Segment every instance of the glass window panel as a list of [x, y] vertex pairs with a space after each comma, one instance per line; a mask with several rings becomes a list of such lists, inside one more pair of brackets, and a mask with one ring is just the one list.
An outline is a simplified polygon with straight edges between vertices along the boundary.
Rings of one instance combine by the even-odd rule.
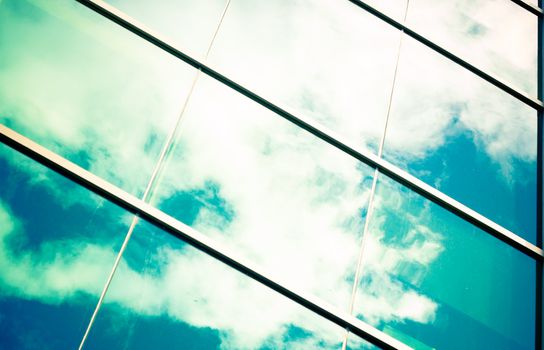
[[321, 1], [302, 0], [296, 1], [267, 1], [241, 0], [232, 2], [209, 59], [218, 69], [264, 97], [288, 107], [297, 113], [313, 119], [361, 145], [375, 150], [383, 132], [385, 114], [391, 86], [400, 35], [398, 31], [346, 1], [325, 0]]
[[79, 344], [108, 276], [127, 229], [124, 211], [7, 147], [1, 143], [0, 148], [0, 342], [3, 349], [75, 349]]
[[35, 1], [7, 0], [0, 3], [0, 102], [0, 121], [19, 132], [130, 192], [140, 194], [144, 189], [167, 133], [178, 114], [195, 72], [160, 50], [73, 1]]
[[405, 168], [410, 172], [471, 208], [535, 244], [536, 238], [536, 170], [537, 116], [536, 111], [456, 65], [431, 52], [413, 40], [405, 37], [384, 150], [384, 158]]
[[218, 24], [222, 13], [228, 0], [201, 0], [197, 1], [187, 0], [161, 0], [160, 3], [152, 1], [142, 0], [107, 0], [107, 2], [144, 24], [144, 26], [149, 27], [165, 35], [179, 45], [182, 50], [186, 50], [190, 53], [202, 56], [206, 53], [209, 43]]
[[407, 344], [419, 349], [534, 349], [535, 327], [535, 261], [527, 256], [384, 176], [380, 175], [375, 200], [375, 210], [371, 220], [362, 267], [362, 277], [358, 289], [355, 308], [358, 316]]
[[497, 76], [503, 80], [536, 97], [537, 79], [537, 17], [511, 1], [464, 0], [446, 1], [424, 0], [411, 0], [409, 6], [407, 24], [419, 33], [487, 72]]
[[371, 169], [241, 95], [209, 78], [203, 76], [195, 88], [176, 146], [165, 165], [153, 202], [162, 210], [235, 249], [242, 254], [297, 286], [342, 307], [347, 307], [352, 283], [352, 267], [356, 260], [371, 178]]
[[87, 341], [86, 349], [111, 348], [145, 349], [156, 348], [212, 349], [340, 349], [345, 330], [335, 325], [186, 244], [180, 240], [144, 223], [139, 223], [124, 254], [124, 259], [113, 281]]

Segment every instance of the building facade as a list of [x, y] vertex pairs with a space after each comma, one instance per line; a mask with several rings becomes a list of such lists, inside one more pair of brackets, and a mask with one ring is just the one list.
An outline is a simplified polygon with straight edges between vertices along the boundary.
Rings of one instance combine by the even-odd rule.
[[376, 1], [344, 0], [211, 0], [197, 1], [1, 0], [0, 11], [0, 347], [7, 349], [219, 349], [542, 349], [542, 319], [542, 49], [540, 4], [522, 0], [398, 0]]

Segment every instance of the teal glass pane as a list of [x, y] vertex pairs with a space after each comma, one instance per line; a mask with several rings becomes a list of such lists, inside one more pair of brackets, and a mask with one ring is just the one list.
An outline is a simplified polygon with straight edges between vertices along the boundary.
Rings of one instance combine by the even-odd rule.
[[5, 0], [0, 3], [0, 110], [0, 122], [130, 192], [139, 195], [143, 192], [166, 136], [176, 119], [195, 73], [165, 53], [74, 1]]
[[141, 23], [146, 27], [151, 29], [170, 39], [185, 52], [201, 57], [205, 55], [206, 51], [220, 20], [223, 11], [228, 0], [201, 0], [197, 1], [185, 0], [162, 0], [158, 2], [143, 0], [107, 0], [108, 3], [132, 17]]
[[0, 348], [5, 349], [75, 349], [79, 345], [126, 232], [125, 213], [113, 205], [9, 148], [1, 143], [0, 153]]
[[333, 304], [345, 309], [349, 303], [352, 286], [352, 267], [356, 262], [372, 173], [371, 169], [227, 87], [203, 76], [196, 86], [176, 142], [165, 164], [152, 201], [158, 208], [226, 245], [301, 289], [319, 296]]
[[384, 157], [467, 206], [473, 209], [531, 242], [536, 244], [536, 171], [537, 117], [536, 111], [455, 64], [432, 52], [413, 40], [407, 38], [403, 42], [403, 47], [384, 150]]
[[320, 1], [305, 0], [297, 1], [264, 1], [243, 0], [232, 2], [210, 56], [210, 62], [221, 72], [269, 100], [276, 102], [298, 114], [324, 125], [360, 146], [375, 150], [383, 133], [384, 123], [400, 37], [400, 32], [347, 1], [324, 0]]
[[384, 176], [380, 175], [375, 200], [375, 208], [368, 233], [362, 265], [362, 276], [358, 288], [355, 308], [357, 316], [416, 349], [535, 349], [535, 260], [527, 256]]
[[138, 349], [165, 348], [198, 349], [340, 349], [344, 334], [344, 330], [188, 245], [180, 240], [145, 223], [139, 223], [129, 244], [84, 348]]
[[537, 17], [512, 1], [461, 0], [447, 1], [421, 0], [411, 0], [408, 13], [407, 24], [422, 35], [447, 49], [488, 73], [493, 75], [527, 93], [536, 96], [537, 84]]

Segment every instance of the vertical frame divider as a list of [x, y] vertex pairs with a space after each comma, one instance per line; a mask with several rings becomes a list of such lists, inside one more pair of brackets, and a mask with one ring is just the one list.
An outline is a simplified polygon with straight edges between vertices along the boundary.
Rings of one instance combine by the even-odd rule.
[[[543, 192], [543, 183], [544, 179], [543, 166], [543, 160], [544, 146], [543, 142], [544, 126], [544, 111], [540, 108], [537, 112], [537, 190], [537, 200], [536, 207], [537, 211], [536, 236], [536, 243], [538, 247], [542, 247], [543, 241], [543, 201], [544, 197]], [[535, 348], [538, 350], [543, 350], [543, 339], [542, 341], [543, 325], [543, 261], [540, 259], [536, 261], [536, 311]], [[537, 16], [538, 25], [537, 48], [537, 84], [538, 98], [541, 99], [544, 97], [544, 23], [542, 16]], [[544, 0], [538, 0], [539, 9], [544, 4]]]

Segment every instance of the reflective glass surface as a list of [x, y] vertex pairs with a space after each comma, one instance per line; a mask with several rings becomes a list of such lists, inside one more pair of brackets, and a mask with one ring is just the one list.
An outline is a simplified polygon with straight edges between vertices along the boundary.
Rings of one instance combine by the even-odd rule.
[[375, 208], [368, 233], [362, 267], [362, 277], [359, 285], [355, 307], [357, 316], [367, 321], [400, 340], [418, 349], [534, 349], [535, 321], [535, 261], [498, 240], [384, 176], [380, 175], [375, 200]]
[[537, 16], [520, 7], [512, 1], [462, 0], [445, 1], [425, 0], [410, 0], [407, 23], [410, 27], [429, 39], [449, 50], [488, 73], [492, 74], [530, 94], [536, 97], [537, 79]]
[[464, 204], [535, 244], [536, 240], [536, 171], [537, 115], [536, 111], [455, 64], [428, 50], [422, 45], [409, 38], [404, 38], [395, 90], [385, 144], [384, 157]]
[[179, 348], [186, 349], [337, 349], [341, 346], [344, 330], [239, 273], [177, 239], [142, 222], [138, 225], [125, 253], [124, 258], [108, 292], [102, 309], [94, 325], [85, 348], [92, 349], [102, 348], [121, 349]]
[[[74, 1], [0, 0], [0, 122], [130, 193], [141, 196], [155, 168], [158, 172], [146, 201], [199, 231], [290, 287], [319, 298], [343, 311], [350, 310], [354, 283], [354, 315], [416, 349], [535, 349], [537, 268], [534, 260], [380, 173], [368, 229], [364, 237], [374, 169], [362, 163]], [[181, 50], [208, 62], [219, 71], [272, 102], [323, 125], [357, 145], [374, 152], [385, 134], [384, 158], [529, 241], [536, 244], [536, 111], [347, 1], [323, 0], [226, 0], [180, 1], [108, 0], [110, 4], [171, 39]], [[85, 349], [340, 349], [347, 338], [347, 349], [375, 349], [371, 345], [158, 228], [140, 220], [129, 243], [86, 344]], [[0, 143], [0, 349], [77, 349], [133, 216]], [[536, 90], [536, 17], [510, 1], [368, 0], [370, 4], [402, 23], [408, 5], [408, 26], [479, 67], [534, 95]], [[398, 52], [400, 59], [390, 110], [389, 103]], [[158, 157], [169, 135], [173, 137], [162, 163]], [[362, 245], [361, 279], [355, 279]]]
[[79, 344], [111, 268], [126, 231], [124, 212], [100, 198], [7, 147], [0, 144], [0, 347], [4, 349], [75, 349]]
[[177, 143], [167, 161], [153, 201], [160, 209], [231, 247], [268, 270], [302, 289], [318, 295], [340, 307], [347, 307], [351, 290], [351, 267], [355, 264], [366, 207], [370, 183], [371, 169], [244, 97], [204, 76], [197, 85], [186, 114]]
[[102, 17], [73, 1], [6, 0], [0, 3], [0, 110], [0, 121], [19, 132], [126, 190], [139, 195], [144, 189], [167, 133], [175, 121], [192, 79], [194, 72], [170, 56]]
[[129, 15], [147, 27], [174, 41], [183, 50], [199, 56], [205, 55], [210, 41], [218, 24], [226, 4], [228, 0], [201, 0], [197, 1], [187, 0], [162, 0], [159, 2], [143, 0], [107, 0], [107, 2]]
[[217, 38], [210, 60], [218, 70], [267, 98], [289, 108], [298, 114], [311, 118], [355, 142], [360, 146], [376, 149], [383, 132], [385, 114], [391, 86], [400, 33], [347, 1], [324, 0], [272, 1], [241, 0], [232, 2]]

